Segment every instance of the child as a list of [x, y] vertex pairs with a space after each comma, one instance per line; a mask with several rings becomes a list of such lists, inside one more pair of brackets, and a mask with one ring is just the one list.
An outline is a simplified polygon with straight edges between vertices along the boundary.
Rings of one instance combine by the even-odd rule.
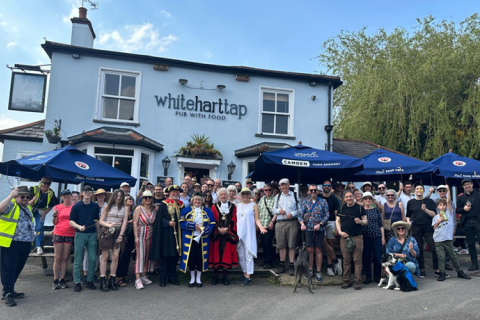
[[455, 217], [452, 211], [450, 190], [448, 185], [446, 185], [447, 195], [447, 199], [438, 199], [437, 206], [439, 212], [432, 220], [432, 224], [434, 229], [434, 233], [433, 237], [436, 245], [436, 251], [438, 258], [440, 272], [438, 281], [443, 281], [450, 276], [445, 273], [445, 252], [447, 252], [451, 260], [459, 278], [467, 279], [471, 279], [471, 277], [465, 274], [461, 268], [458, 260], [454, 252], [453, 242], [454, 222]]

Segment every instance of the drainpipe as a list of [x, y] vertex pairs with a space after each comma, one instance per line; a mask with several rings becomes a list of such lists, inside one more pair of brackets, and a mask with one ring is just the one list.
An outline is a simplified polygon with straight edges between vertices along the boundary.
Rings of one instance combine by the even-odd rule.
[[328, 123], [325, 127], [325, 131], [327, 132], [327, 139], [326, 148], [324, 148], [328, 151], [332, 151], [332, 138], [331, 134], [333, 130], [332, 119], [332, 93], [331, 82], [329, 82], [328, 89]]

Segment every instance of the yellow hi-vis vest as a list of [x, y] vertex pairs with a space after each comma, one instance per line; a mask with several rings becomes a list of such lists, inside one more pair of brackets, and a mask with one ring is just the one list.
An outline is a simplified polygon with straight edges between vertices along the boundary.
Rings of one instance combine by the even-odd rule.
[[[35, 206], [39, 200], [40, 195], [41, 191], [41, 186], [35, 186], [37, 187], [33, 187], [34, 191], [34, 194], [36, 198], [35, 203], [33, 203], [33, 206]], [[47, 192], [47, 204], [45, 208], [37, 208], [40, 209], [46, 209], [49, 207], [51, 199], [52, 199], [54, 195], [54, 191], [50, 189]]]
[[[20, 212], [20, 208], [16, 203], [15, 199], [12, 199], [11, 203], [15, 203], [13, 207], [9, 213], [4, 215], [0, 215], [0, 247], [10, 247], [16, 228]], [[30, 206], [27, 206], [30, 211], [32, 210]], [[33, 214], [32, 215], [32, 222], [34, 221]]]

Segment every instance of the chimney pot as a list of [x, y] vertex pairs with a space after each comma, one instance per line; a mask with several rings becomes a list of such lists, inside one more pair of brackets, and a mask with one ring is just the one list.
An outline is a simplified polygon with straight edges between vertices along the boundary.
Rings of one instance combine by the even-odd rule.
[[79, 18], [83, 19], [87, 19], [87, 9], [83, 7], [79, 7]]

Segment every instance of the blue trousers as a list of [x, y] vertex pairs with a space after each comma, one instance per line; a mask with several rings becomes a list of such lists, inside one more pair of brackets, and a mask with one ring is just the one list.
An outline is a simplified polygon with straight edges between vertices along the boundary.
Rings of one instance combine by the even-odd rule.
[[44, 221], [41, 221], [41, 216], [40, 212], [36, 209], [34, 209], [33, 212], [34, 217], [35, 221], [35, 230], [36, 238], [35, 243], [36, 241], [36, 246], [34, 247], [42, 247], [43, 243], [44, 235]]
[[378, 280], [381, 276], [381, 272], [382, 246], [381, 237], [364, 237], [364, 241], [363, 258], [362, 257], [363, 264], [363, 268], [365, 272], [366, 278], [372, 278], [372, 262], [373, 260], [374, 272], [373, 278]]

